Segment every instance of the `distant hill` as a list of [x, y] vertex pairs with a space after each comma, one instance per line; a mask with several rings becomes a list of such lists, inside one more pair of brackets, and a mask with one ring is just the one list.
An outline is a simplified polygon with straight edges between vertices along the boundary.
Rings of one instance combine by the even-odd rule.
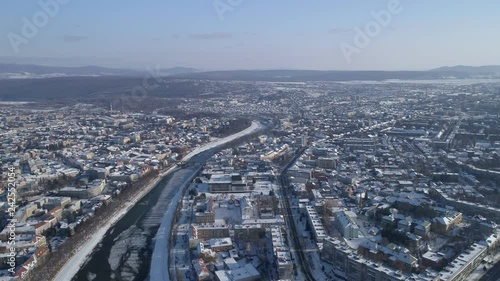
[[173, 76], [179, 78], [217, 80], [265, 81], [288, 81], [292, 82], [305, 81], [345, 81], [366, 80], [379, 81], [391, 79], [408, 80], [458, 79], [475, 78], [500, 78], [500, 66], [490, 65], [492, 66], [482, 66], [478, 67], [466, 66], [442, 67], [427, 71], [329, 71], [307, 70], [245, 70], [215, 71], [188, 73]]
[[452, 77], [455, 78], [468, 78], [469, 74], [452, 71], [327, 71], [305, 70], [236, 70], [232, 71], [215, 71], [192, 73], [173, 76], [179, 78], [217, 80], [230, 80], [253, 81], [288, 81], [292, 82], [307, 81], [343, 81], [366, 80], [378, 81], [390, 79], [412, 80], [416, 79], [420, 80], [425, 79], [443, 79]]
[[[0, 73], [4, 71], [31, 72], [20, 78], [47, 78], [45, 79], [0, 79], [0, 100], [17, 101], [30, 101], [63, 102], [63, 100], [78, 101], [83, 100], [100, 102], [111, 99], [124, 100], [135, 97], [136, 93], [133, 89], [144, 84], [144, 78], [147, 72], [119, 70], [95, 67], [67, 68], [13, 65], [8, 66], [0, 64]], [[380, 81], [392, 79], [409, 80], [455, 79], [485, 77], [483, 74], [472, 74], [462, 71], [452, 71], [447, 68], [429, 71], [326, 71], [304, 70], [247, 70], [198, 72], [193, 68], [180, 68], [160, 69], [160, 75], [165, 76], [164, 83], [159, 87], [148, 90], [146, 95], [150, 97], [159, 97], [180, 98], [200, 96], [206, 97], [206, 93], [212, 93], [216, 95], [221, 92], [230, 91], [232, 86], [220, 81], [258, 81], [281, 82], [335, 81]], [[201, 82], [195, 80], [211, 80], [210, 84]]]
[[170, 75], [174, 75], [187, 74], [200, 72], [201, 71], [194, 68], [184, 67], [172, 67], [174, 68], [160, 69], [160, 71], [161, 75], [170, 76]]
[[432, 70], [430, 71], [439, 72], [444, 72], [442, 71], [451, 72], [461, 72], [473, 74], [479, 74], [496, 73], [500, 73], [500, 65], [492, 65], [480, 66], [474, 67], [476, 66], [470, 66], [459, 65], [455, 66], [451, 66], [453, 67], [446, 66], [438, 68]]
[[[24, 64], [0, 64], [0, 79], [27, 78], [46, 78], [80, 76], [126, 76], [141, 77], [147, 74], [147, 70], [136, 70], [124, 69], [108, 68], [95, 66], [73, 67], [48, 66]], [[197, 72], [198, 70], [192, 68], [180, 67], [173, 67], [175, 68], [160, 69], [160, 75], [165, 76], [184, 74]]]
[[[427, 71], [329, 71], [307, 70], [288, 70], [284, 69], [270, 70], [240, 70], [218, 71], [201, 71], [197, 69], [186, 67], [178, 67], [159, 69], [160, 76], [171, 76], [176, 78], [189, 79], [216, 80], [265, 81], [288, 81], [292, 82], [315, 81], [344, 81], [365, 80], [380, 81], [390, 79], [410, 80], [435, 79], [441, 79], [490, 78], [500, 78], [500, 66], [493, 65], [476, 67], [459, 65], [451, 67], [446, 66]], [[146, 67], [142, 70], [110, 68], [94, 66], [71, 67], [48, 66], [28, 64], [0, 64], [0, 79], [43, 78], [73, 77], [78, 76], [101, 77], [110, 76], [133, 77], [144, 77], [149, 74]], [[156, 72], [155, 66], [150, 66], [153, 72]]]
[[126, 70], [122, 69], [117, 69], [93, 66], [75, 67], [66, 67], [50, 66], [34, 65], [12, 64], [0, 64], [0, 74], [16, 74], [28, 76], [30, 75], [35, 76], [89, 76], [112, 75], [135, 75], [139, 74], [139, 71]]
[[89, 101], [107, 99], [121, 99], [149, 97], [158, 97], [181, 98], [192, 97], [200, 95], [206, 96], [207, 93], [214, 90], [214, 85], [211, 83], [197, 83], [193, 81], [185, 79], [177, 79], [170, 77], [163, 78], [164, 84], [158, 84], [153, 78], [149, 82], [152, 87], [144, 92], [132, 90], [137, 87], [145, 87], [143, 76], [134, 77], [128, 76], [100, 76], [96, 77], [82, 76], [73, 76], [71, 77], [58, 77], [42, 79], [0, 79], [0, 101], [32, 101], [59, 102], [65, 99], [75, 101], [84, 100]]

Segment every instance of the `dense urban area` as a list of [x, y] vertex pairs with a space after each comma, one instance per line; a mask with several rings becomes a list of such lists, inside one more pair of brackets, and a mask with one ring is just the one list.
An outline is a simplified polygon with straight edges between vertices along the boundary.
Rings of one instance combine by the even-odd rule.
[[[172, 199], [172, 217], [165, 218], [156, 235], [149, 280], [214, 280], [218, 281], [305, 280], [387, 281], [400, 280], [448, 281], [467, 280], [491, 281], [500, 279], [500, 155], [500, 84], [472, 79], [403, 80], [336, 82], [274, 82], [189, 80], [169, 81], [170, 88], [175, 84], [202, 89], [200, 94], [169, 98], [151, 95], [104, 99], [103, 95], [73, 104], [41, 105], [38, 101], [0, 102], [0, 154], [2, 173], [0, 184], [0, 280], [54, 280], [71, 258], [84, 248], [98, 230], [110, 228], [129, 206], [134, 204], [164, 177], [174, 170], [191, 169], [193, 173], [185, 184], [178, 184], [179, 196]], [[187, 160], [205, 146], [214, 152], [202, 163]], [[116, 274], [116, 280], [139, 280], [135, 275]], [[215, 146], [216, 141], [235, 136], [223, 146]], [[90, 272], [87, 280], [102, 281]]]

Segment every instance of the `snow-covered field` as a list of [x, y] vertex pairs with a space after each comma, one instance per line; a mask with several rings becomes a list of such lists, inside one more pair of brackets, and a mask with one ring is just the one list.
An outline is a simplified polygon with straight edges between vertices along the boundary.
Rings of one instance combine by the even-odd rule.
[[[136, 197], [126, 202], [121, 210], [115, 215], [110, 217], [106, 225], [93, 234], [91, 238], [85, 242], [58, 272], [53, 281], [70, 281], [78, 271], [82, 265], [91, 254], [93, 250], [103, 238], [107, 231], [118, 221], [142, 198], [166, 175], [170, 173], [177, 167], [174, 165], [160, 176], [143, 188]], [[151, 269], [151, 275], [156, 277], [150, 280], [169, 280], [168, 277], [168, 270], [164, 270], [163, 274], [158, 274], [157, 270], [153, 270], [160, 261], [158, 255], [162, 261], [159, 265], [159, 270], [168, 269], [168, 260], [166, 256], [167, 251], [166, 248], [161, 249], [157, 249], [160, 240], [168, 240], [169, 231], [165, 233], [170, 222], [169, 218], [175, 212], [175, 204], [171, 204], [162, 221], [162, 223], [156, 237], [156, 244], [153, 256]], [[227, 137], [219, 139], [199, 147], [192, 151], [183, 158], [183, 162], [187, 160], [200, 153], [225, 144], [236, 139], [255, 132], [265, 127], [261, 123], [253, 121], [250, 127], [242, 131]], [[180, 200], [177, 193], [173, 202]], [[164, 241], [164, 247], [166, 247], [168, 241]], [[162, 264], [166, 261], [167, 266], [163, 267]], [[160, 276], [166, 276], [167, 278], [159, 279]]]

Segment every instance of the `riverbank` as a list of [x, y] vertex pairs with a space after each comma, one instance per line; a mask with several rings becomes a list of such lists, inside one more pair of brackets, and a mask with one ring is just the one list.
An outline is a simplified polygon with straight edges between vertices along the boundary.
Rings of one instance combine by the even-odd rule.
[[[93, 250], [103, 238], [108, 230], [118, 221], [141, 199], [147, 194], [166, 176], [176, 169], [178, 165], [174, 165], [167, 170], [163, 172], [156, 178], [150, 182], [134, 196], [124, 204], [122, 208], [111, 216], [109, 218], [98, 231], [94, 233], [77, 249], [76, 254], [72, 256], [58, 272], [56, 276], [51, 280], [58, 281], [67, 281], [72, 279], [76, 274], [82, 265], [87, 260], [88, 256], [92, 254]], [[233, 135], [219, 139], [196, 148], [185, 156], [181, 161], [186, 161], [190, 159], [194, 156], [200, 153], [217, 147], [242, 137], [256, 132], [265, 127], [261, 123], [253, 121], [250, 127]]]
[[101, 241], [108, 230], [118, 221], [141, 199], [147, 194], [166, 176], [177, 168], [176, 166], [172, 166], [168, 170], [164, 172], [144, 186], [132, 199], [126, 201], [122, 209], [108, 217], [110, 219], [82, 245], [76, 250], [76, 254], [71, 257], [59, 271], [53, 280], [56, 281], [66, 281], [71, 280], [78, 271], [87, 258], [92, 252], [95, 247]]

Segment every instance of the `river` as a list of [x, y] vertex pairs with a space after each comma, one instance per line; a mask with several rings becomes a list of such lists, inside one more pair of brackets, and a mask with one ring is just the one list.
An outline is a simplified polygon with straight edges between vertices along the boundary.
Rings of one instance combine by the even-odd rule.
[[142, 281], [148, 278], [152, 254], [154, 246], [154, 238], [160, 225], [161, 220], [171, 204], [178, 204], [171, 200], [179, 189], [214, 152], [208, 151], [195, 156], [188, 161], [188, 167], [176, 170], [166, 176], [124, 216], [111, 228], [107, 231], [103, 239], [93, 251], [91, 255], [73, 278], [72, 281]]

